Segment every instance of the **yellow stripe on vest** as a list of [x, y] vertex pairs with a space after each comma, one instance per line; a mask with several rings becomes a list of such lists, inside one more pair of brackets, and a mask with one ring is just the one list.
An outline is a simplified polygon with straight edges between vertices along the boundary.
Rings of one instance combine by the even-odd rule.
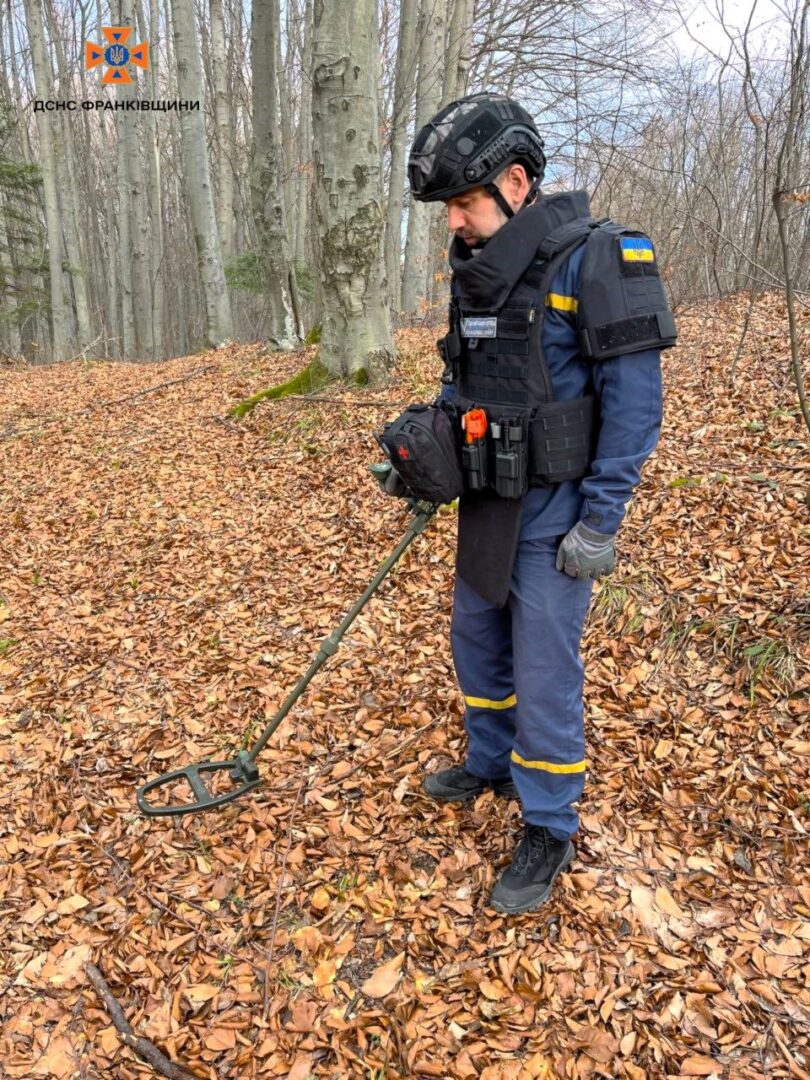
[[554, 773], [560, 773], [564, 774], [582, 772], [586, 770], [586, 761], [569, 764], [562, 764], [543, 761], [530, 761], [523, 758], [512, 750], [511, 759], [518, 764], [527, 768], [537, 769]]
[[575, 313], [578, 311], [578, 302], [577, 298], [549, 292], [546, 296], [546, 306], [563, 311]]
[[501, 701], [496, 701], [483, 698], [465, 696], [464, 700], [466, 704], [473, 707], [486, 708], [497, 710], [504, 710], [516, 705], [516, 695], [512, 694], [511, 696]]

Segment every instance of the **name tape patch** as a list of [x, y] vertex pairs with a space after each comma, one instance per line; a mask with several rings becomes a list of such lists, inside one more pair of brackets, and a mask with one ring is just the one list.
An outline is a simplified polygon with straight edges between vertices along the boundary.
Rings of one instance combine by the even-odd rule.
[[461, 332], [463, 337], [470, 338], [497, 338], [497, 317], [467, 317], [461, 319]]
[[645, 237], [620, 237], [620, 247], [623, 261], [632, 262], [654, 262], [654, 251], [652, 243], [650, 239]]

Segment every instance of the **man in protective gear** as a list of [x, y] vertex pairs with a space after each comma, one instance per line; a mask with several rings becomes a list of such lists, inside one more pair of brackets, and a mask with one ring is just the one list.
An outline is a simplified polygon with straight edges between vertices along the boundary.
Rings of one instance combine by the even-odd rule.
[[557, 877], [571, 862], [586, 771], [580, 643], [594, 581], [615, 566], [614, 540], [644, 462], [657, 444], [662, 416], [660, 351], [675, 344], [675, 328], [662, 287], [651, 241], [642, 233], [591, 217], [587, 194], [578, 190], [545, 196], [540, 189], [546, 162], [543, 142], [530, 115], [518, 103], [498, 94], [480, 93], [447, 105], [416, 135], [408, 167], [412, 196], [418, 201], [444, 201], [453, 238], [449, 256], [452, 272], [449, 333], [438, 344], [446, 364], [438, 403], [458, 421], [465, 490], [459, 501], [458, 545], [451, 639], [455, 667], [465, 701], [466, 763], [425, 777], [424, 790], [439, 801], [465, 801], [488, 789], [519, 797], [526, 827], [510, 864], [493, 889], [492, 906], [503, 912], [529, 911], [545, 902]]

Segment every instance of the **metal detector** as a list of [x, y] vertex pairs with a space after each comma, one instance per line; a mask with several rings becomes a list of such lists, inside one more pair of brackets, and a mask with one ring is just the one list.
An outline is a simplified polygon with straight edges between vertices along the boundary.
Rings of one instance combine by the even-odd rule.
[[[137, 789], [137, 802], [141, 811], [148, 816], [179, 816], [218, 808], [238, 798], [256, 787], [261, 782], [256, 760], [272, 735], [324, 663], [335, 654], [345, 633], [416, 536], [421, 533], [440, 505], [411, 497], [406, 500], [413, 517], [408, 529], [391, 554], [382, 564], [362, 595], [332, 634], [323, 641], [313, 662], [263, 731], [250, 751], [242, 750], [232, 759], [217, 762], [205, 761], [164, 774]], [[149, 801], [148, 796], [157, 790], [181, 783], [186, 784], [196, 800], [177, 803], [156, 804]], [[220, 794], [213, 794], [205, 782], [205, 776], [225, 773], [234, 786]], [[370, 470], [382, 487], [391, 470], [390, 463], [370, 466]]]

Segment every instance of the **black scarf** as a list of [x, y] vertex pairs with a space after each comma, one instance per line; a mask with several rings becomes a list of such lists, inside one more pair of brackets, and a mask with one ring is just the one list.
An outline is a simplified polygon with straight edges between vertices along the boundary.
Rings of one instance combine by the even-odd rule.
[[575, 220], [590, 216], [589, 197], [585, 191], [572, 191], [541, 197], [533, 204], [519, 212], [498, 230], [475, 256], [465, 241], [455, 236], [450, 248], [449, 260], [457, 284], [462, 310], [471, 313], [495, 312], [500, 309], [511, 291], [533, 262], [544, 239], [559, 227]]

